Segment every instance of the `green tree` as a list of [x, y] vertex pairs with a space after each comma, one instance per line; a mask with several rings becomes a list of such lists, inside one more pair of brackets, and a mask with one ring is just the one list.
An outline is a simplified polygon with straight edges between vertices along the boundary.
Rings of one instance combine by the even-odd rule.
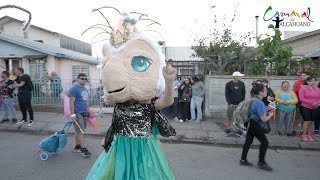
[[[233, 17], [228, 28], [224, 22], [223, 25], [223, 29], [221, 34], [217, 29], [217, 17], [215, 13], [213, 17], [214, 28], [211, 29], [209, 34], [207, 37], [195, 38], [195, 45], [191, 47], [195, 52], [194, 56], [204, 59], [204, 64], [200, 68], [205, 72], [211, 72], [218, 75], [229, 74], [234, 71], [237, 70], [247, 73], [246, 64], [254, 59], [254, 54], [253, 47], [249, 47], [248, 44], [251, 42], [252, 38], [251, 36], [252, 32], [249, 32], [238, 39], [235, 38], [236, 34], [231, 32], [230, 28], [236, 16], [237, 8], [236, 8], [234, 12]], [[215, 6], [210, 9], [214, 10]], [[225, 16], [223, 21], [225, 22]]]
[[272, 25], [268, 25], [274, 32], [274, 34], [270, 36], [267, 33], [264, 39], [259, 38], [258, 43], [259, 47], [259, 51], [256, 60], [252, 63], [252, 67], [254, 74], [261, 75], [281, 75], [283, 76], [291, 74], [296, 70], [298, 66], [298, 62], [292, 58], [292, 48], [289, 46], [285, 46], [281, 45], [281, 32], [276, 28]]

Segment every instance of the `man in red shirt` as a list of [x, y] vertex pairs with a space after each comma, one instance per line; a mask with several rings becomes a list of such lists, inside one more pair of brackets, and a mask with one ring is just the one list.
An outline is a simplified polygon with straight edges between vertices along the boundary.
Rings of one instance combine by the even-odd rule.
[[[303, 86], [305, 86], [305, 80], [310, 76], [310, 72], [304, 71], [302, 71], [300, 77], [300, 79], [294, 83], [293, 88], [293, 90], [296, 94], [298, 96], [300, 88]], [[296, 106], [296, 110], [295, 119], [293, 125], [293, 129], [292, 136], [296, 136], [297, 134], [297, 130], [299, 122], [301, 122], [301, 126], [300, 133], [302, 133], [302, 128], [303, 122], [300, 111], [300, 101]], [[298, 98], [299, 100], [299, 97]]]

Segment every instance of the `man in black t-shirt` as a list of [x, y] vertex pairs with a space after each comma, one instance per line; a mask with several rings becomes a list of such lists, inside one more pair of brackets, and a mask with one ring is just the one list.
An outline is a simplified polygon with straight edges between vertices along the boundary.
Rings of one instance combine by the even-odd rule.
[[16, 78], [15, 83], [13, 86], [14, 88], [18, 88], [18, 96], [19, 106], [22, 113], [22, 118], [21, 123], [23, 123], [27, 122], [27, 111], [28, 111], [30, 119], [30, 123], [28, 125], [29, 128], [33, 123], [34, 120], [32, 106], [31, 107], [32, 91], [32, 82], [30, 77], [28, 74], [24, 74], [24, 69], [22, 68], [17, 68], [16, 70], [17, 80]]
[[[245, 84], [241, 81], [241, 77], [245, 75], [240, 73], [240, 72], [237, 71], [232, 74], [233, 78], [233, 80], [232, 80], [226, 84], [225, 89], [225, 97], [228, 104], [227, 115], [228, 120], [227, 123], [227, 130], [226, 130], [224, 135], [227, 136], [229, 136], [231, 132], [232, 126], [231, 128], [232, 124], [233, 113], [239, 103], [245, 100], [245, 93], [246, 95]], [[236, 134], [236, 135], [240, 137], [244, 137], [243, 133], [239, 130], [238, 130]]]

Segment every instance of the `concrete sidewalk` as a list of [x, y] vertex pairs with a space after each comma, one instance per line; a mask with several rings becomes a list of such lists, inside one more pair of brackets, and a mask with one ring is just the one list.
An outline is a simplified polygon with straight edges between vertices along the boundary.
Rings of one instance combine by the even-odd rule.
[[[176, 129], [177, 134], [175, 137], [165, 138], [159, 136], [160, 139], [164, 141], [172, 141], [186, 143], [200, 143], [220, 145], [237, 146], [242, 146], [245, 139], [243, 138], [236, 137], [234, 133], [228, 137], [224, 137], [225, 119], [207, 119], [199, 124], [187, 122], [182, 123], [171, 121], [172, 126]], [[35, 112], [35, 121], [32, 127], [27, 127], [25, 123], [20, 129], [16, 126], [11, 124], [11, 122], [7, 123], [0, 124], [0, 131], [8, 130], [8, 131], [44, 133], [50, 133], [61, 130], [66, 122], [66, 119], [63, 114], [40, 112]], [[320, 150], [320, 137], [314, 137], [316, 142], [304, 142], [300, 141], [300, 137], [290, 138], [283, 136], [278, 136], [274, 131], [275, 127], [273, 122], [270, 124], [273, 131], [268, 134], [269, 146], [276, 148], [307, 149], [314, 150]], [[101, 128], [100, 132], [95, 132], [92, 128], [88, 127], [86, 131], [87, 134], [103, 137], [111, 123], [112, 118], [112, 114], [104, 114], [104, 117], [97, 117], [97, 121], [101, 124]], [[70, 127], [69, 133], [74, 133], [74, 129]], [[259, 143], [255, 138], [254, 145], [259, 145]], [[17, 111], [18, 119], [21, 119], [20, 115], [21, 113]]]

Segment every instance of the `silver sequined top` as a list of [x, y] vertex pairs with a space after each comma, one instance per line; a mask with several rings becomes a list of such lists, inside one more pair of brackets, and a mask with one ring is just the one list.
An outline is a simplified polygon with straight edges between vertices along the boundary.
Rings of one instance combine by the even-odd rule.
[[151, 104], [141, 104], [137, 103], [133, 104], [126, 103], [122, 103], [120, 104], [116, 104], [115, 107], [113, 117], [113, 123], [115, 130], [116, 134], [130, 137], [134, 138], [143, 137], [147, 137], [151, 134], [152, 130], [152, 119], [153, 115], [152, 106]]

